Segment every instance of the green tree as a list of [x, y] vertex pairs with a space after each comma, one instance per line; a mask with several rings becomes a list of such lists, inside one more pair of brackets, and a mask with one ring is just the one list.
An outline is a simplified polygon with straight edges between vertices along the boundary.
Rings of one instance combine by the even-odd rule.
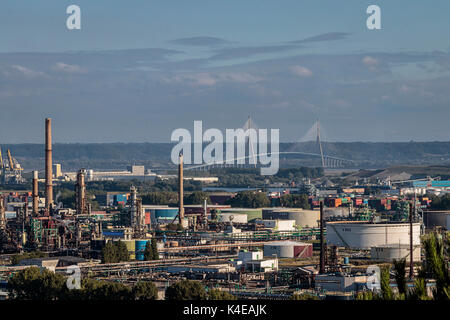
[[116, 242], [117, 251], [118, 261], [115, 262], [129, 261], [130, 259], [130, 255], [128, 251], [128, 249], [126, 245], [123, 241], [120, 240]]
[[190, 205], [203, 204], [205, 199], [206, 199], [209, 204], [211, 203], [211, 201], [208, 194], [202, 191], [194, 191], [185, 197], [184, 202], [185, 204]]
[[65, 285], [66, 279], [61, 275], [45, 269], [41, 269], [37, 267], [29, 267], [18, 272], [11, 278], [9, 279], [8, 284], [9, 297], [12, 299], [25, 300], [56, 300], [63, 295], [63, 291], [67, 289]]
[[116, 247], [112, 241], [108, 241], [104, 247], [102, 249], [102, 263], [113, 263], [118, 261], [116, 260], [118, 260]]
[[411, 294], [408, 299], [415, 300], [430, 300], [427, 293], [426, 282], [426, 272], [422, 267], [419, 271], [418, 277], [414, 280], [414, 289], [413, 289]]
[[206, 300], [207, 294], [204, 288], [200, 282], [189, 280], [182, 280], [173, 284], [166, 289], [165, 296], [166, 300]]
[[439, 238], [438, 234], [434, 233], [427, 237], [424, 241], [424, 245], [426, 258], [426, 262], [428, 269], [436, 280], [436, 288], [433, 294], [435, 299], [440, 300], [450, 300], [450, 283], [449, 272], [446, 263], [444, 255], [444, 245], [443, 240]]
[[239, 192], [231, 199], [227, 200], [226, 204], [230, 204], [233, 207], [238, 207], [255, 208], [266, 207], [270, 205], [270, 202], [268, 198], [265, 193], [253, 191], [242, 191], [244, 192]]
[[135, 300], [156, 300], [158, 297], [158, 291], [154, 283], [147, 281], [139, 281], [133, 286], [132, 291], [132, 295]]
[[213, 289], [208, 292], [208, 299], [211, 300], [237, 300], [237, 298], [235, 296], [228, 292], [218, 289]]
[[390, 271], [389, 267], [388, 267], [381, 269], [381, 279], [380, 284], [381, 288], [382, 296], [384, 300], [392, 300], [393, 298], [393, 294], [392, 289], [390, 285]]
[[375, 293], [371, 291], [362, 291], [364, 292], [360, 292], [356, 295], [355, 300], [379, 300], [379, 296]]
[[94, 279], [85, 279], [82, 283], [81, 296], [80, 294], [81, 300], [130, 300], [132, 297], [130, 288], [121, 283], [115, 282], [92, 280]]
[[152, 238], [151, 243], [151, 250], [153, 258], [153, 260], [159, 260], [159, 255], [157, 247], [157, 242], [156, 238]]
[[151, 242], [149, 241], [147, 241], [144, 253], [144, 259], [145, 261], [149, 261], [154, 260], [153, 251], [152, 252]]
[[280, 197], [280, 205], [283, 207], [298, 208], [309, 209], [310, 207], [309, 203], [308, 202], [308, 196], [305, 194], [285, 194]]
[[394, 266], [394, 277], [397, 284], [398, 291], [400, 295], [406, 295], [407, 291], [406, 277], [406, 261], [405, 259], [395, 260], [395, 258], [393, 262]]
[[119, 240], [120, 241], [108, 241], [104, 247], [102, 249], [102, 263], [116, 263], [124, 261], [129, 261], [130, 256], [126, 245], [123, 241]]

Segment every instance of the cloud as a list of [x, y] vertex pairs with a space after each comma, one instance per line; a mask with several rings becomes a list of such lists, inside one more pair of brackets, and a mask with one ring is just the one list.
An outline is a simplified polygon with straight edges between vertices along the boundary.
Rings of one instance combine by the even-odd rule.
[[313, 72], [307, 68], [299, 65], [294, 65], [296, 66], [291, 67], [291, 72], [296, 75], [300, 77], [311, 77], [313, 74]]
[[255, 55], [262, 54], [273, 53], [287, 51], [299, 48], [299, 46], [287, 45], [274, 45], [270, 46], [264, 46], [244, 47], [224, 48], [216, 51], [215, 50], [216, 54], [209, 59], [216, 60], [225, 60], [250, 57]]
[[21, 65], [12, 65], [11, 68], [15, 71], [16, 71], [25, 76], [29, 78], [42, 77], [47, 77], [47, 75], [45, 73], [31, 69]]
[[[199, 73], [195, 74], [191, 74], [177, 75], [172, 79], [176, 82], [182, 82], [187, 83], [191, 85], [202, 86], [212, 86], [216, 85], [216, 79], [213, 77], [208, 73]], [[172, 82], [170, 79], [168, 82]]]
[[225, 81], [235, 82], [240, 83], [255, 83], [264, 80], [264, 78], [247, 73], [227, 73], [219, 75], [219, 79]]
[[58, 62], [52, 66], [52, 70], [59, 72], [70, 73], [84, 73], [85, 71], [85, 69], [77, 65], [72, 65], [61, 62]]
[[300, 40], [290, 42], [293, 43], [302, 43], [317, 42], [332, 41], [346, 39], [350, 33], [338, 32], [330, 32], [332, 33], [327, 33], [318, 35]]
[[191, 85], [202, 86], [213, 86], [219, 83], [223, 83], [227, 82], [232, 83], [238, 83], [247, 84], [256, 83], [265, 79], [263, 78], [249, 73], [241, 72], [228, 72], [226, 73], [216, 73], [218, 74], [209, 73], [180, 74], [174, 77], [170, 78], [165, 77], [164, 82], [169, 83], [186, 83]]
[[369, 68], [370, 71], [376, 71], [377, 69], [377, 67], [380, 63], [380, 61], [376, 58], [369, 56], [365, 56], [362, 60], [362, 62], [365, 66]]
[[179, 45], [192, 46], [212, 46], [223, 45], [231, 42], [228, 41], [220, 38], [214, 37], [210, 37], [200, 36], [198, 37], [193, 37], [176, 39], [168, 42]]

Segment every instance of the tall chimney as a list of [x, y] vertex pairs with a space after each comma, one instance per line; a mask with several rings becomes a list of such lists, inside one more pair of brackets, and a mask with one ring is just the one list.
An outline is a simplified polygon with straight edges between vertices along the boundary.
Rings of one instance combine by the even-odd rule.
[[39, 212], [38, 203], [39, 200], [38, 195], [38, 171], [33, 171], [32, 191], [32, 214], [35, 218], [37, 216]]
[[324, 234], [324, 230], [323, 223], [324, 225], [323, 216], [323, 201], [320, 201], [320, 267], [319, 272], [320, 274], [324, 274], [325, 272], [325, 251]]
[[0, 229], [4, 229], [6, 226], [5, 205], [4, 207], [4, 197], [0, 195]]
[[179, 190], [179, 223], [182, 224], [182, 220], [184, 219], [184, 209], [183, 196], [184, 198], [183, 189], [183, 155], [180, 151], [179, 158], [178, 174]]
[[77, 215], [87, 214], [86, 213], [87, 209], [86, 198], [86, 193], [85, 178], [86, 170], [84, 169], [80, 169], [77, 174], [76, 195], [76, 205]]
[[52, 171], [52, 141], [51, 122], [51, 118], [46, 118], [45, 121], [45, 173], [46, 187], [45, 192], [46, 204], [46, 208], [45, 212], [48, 217], [53, 204], [53, 191], [52, 180], [53, 176]]

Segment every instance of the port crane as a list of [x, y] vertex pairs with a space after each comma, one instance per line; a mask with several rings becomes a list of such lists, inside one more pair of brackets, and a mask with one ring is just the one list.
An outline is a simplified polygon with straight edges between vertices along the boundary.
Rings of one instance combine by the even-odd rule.
[[0, 161], [1, 177], [0, 182], [4, 184], [21, 184], [25, 182], [25, 180], [22, 176], [23, 169], [18, 161], [11, 155], [11, 152], [8, 148], [7, 153], [7, 162], [3, 162], [3, 156], [0, 147]]

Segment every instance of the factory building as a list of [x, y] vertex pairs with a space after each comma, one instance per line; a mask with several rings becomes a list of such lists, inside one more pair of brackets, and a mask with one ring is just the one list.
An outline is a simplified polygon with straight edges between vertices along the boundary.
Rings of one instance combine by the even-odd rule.
[[[234, 213], [226, 213], [222, 212], [218, 214], [217, 213], [217, 218], [218, 222], [225, 222], [240, 223], [244, 224], [248, 222], [248, 218], [246, 214]], [[208, 218], [211, 219], [211, 217]]]
[[[129, 166], [126, 171], [95, 171], [91, 169], [87, 171], [87, 181], [102, 181], [127, 180], [131, 180], [135, 179], [142, 180], [151, 181], [155, 180], [157, 175], [148, 169], [146, 170], [144, 166]], [[66, 172], [65, 175], [68, 179], [74, 181], [76, 180], [77, 172]]]
[[312, 257], [313, 252], [313, 248], [312, 244], [308, 243], [304, 243], [291, 241], [280, 241], [278, 242], [271, 242], [264, 245], [264, 257], [270, 257], [275, 256], [278, 258], [303, 258]]
[[[410, 248], [409, 244], [402, 244], [398, 245], [389, 245], [373, 247], [371, 249], [371, 259], [380, 261], [389, 262], [393, 262], [394, 258], [396, 260], [406, 259], [406, 261], [409, 261], [410, 252]], [[413, 262], [421, 262], [421, 250], [420, 246], [415, 246], [413, 252]]]
[[257, 218], [256, 223], [264, 225], [265, 228], [271, 229], [274, 231], [295, 231], [296, 229], [295, 224], [296, 226], [296, 221], [294, 220], [279, 220], [281, 219], [273, 220], [266, 220], [258, 219]]
[[[373, 247], [388, 245], [396, 245], [409, 244], [410, 240], [409, 231], [410, 227], [408, 223], [371, 223], [355, 221], [349, 221], [345, 222], [326, 222], [326, 240], [328, 245], [333, 245], [355, 249], [364, 249], [368, 250]], [[413, 245], [416, 246], [420, 245], [420, 223], [413, 223]]]
[[366, 285], [367, 276], [363, 275], [358, 276], [356, 275], [332, 274], [319, 274], [315, 276], [315, 286], [316, 290], [324, 291], [341, 292], [345, 292], [358, 291], [364, 289]]
[[296, 227], [307, 228], [317, 228], [320, 214], [321, 213], [317, 210], [293, 209], [285, 208], [267, 208], [262, 210], [262, 218], [274, 220], [274, 219], [289, 220], [295, 220]]

